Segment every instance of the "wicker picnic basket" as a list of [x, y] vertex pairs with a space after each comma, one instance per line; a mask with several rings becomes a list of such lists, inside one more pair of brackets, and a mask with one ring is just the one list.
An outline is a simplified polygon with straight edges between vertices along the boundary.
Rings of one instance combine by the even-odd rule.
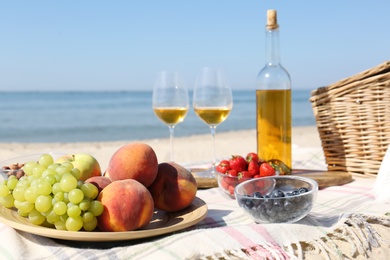
[[390, 61], [387, 61], [374, 68], [364, 71], [353, 76], [325, 87], [321, 87], [311, 92], [310, 102], [311, 102], [327, 165], [329, 171], [344, 171], [354, 174], [372, 176], [376, 176], [378, 172], [383, 158], [390, 143]]

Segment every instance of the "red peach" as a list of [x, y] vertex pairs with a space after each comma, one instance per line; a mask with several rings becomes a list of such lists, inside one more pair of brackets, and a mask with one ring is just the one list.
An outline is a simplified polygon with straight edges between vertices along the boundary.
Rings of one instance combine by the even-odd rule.
[[170, 212], [175, 212], [184, 209], [192, 203], [196, 195], [197, 189], [197, 184], [195, 179], [191, 173], [187, 169], [180, 165], [172, 162], [167, 163], [160, 163], [158, 166], [158, 171], [156, 179], [148, 188], [153, 198], [155, 207], [158, 209]]
[[93, 176], [95, 177], [91, 177], [84, 181], [90, 183], [91, 183], [97, 187], [98, 189], [99, 194], [106, 186], [112, 182], [108, 177], [102, 176]]
[[154, 150], [149, 145], [142, 143], [131, 143], [121, 147], [113, 154], [111, 158], [107, 169], [104, 175], [112, 180], [112, 181], [128, 179], [133, 179], [138, 181], [147, 187], [153, 182], [156, 177], [157, 173], [158, 165], [157, 157]]
[[97, 199], [103, 204], [104, 208], [103, 213], [98, 218], [98, 226], [101, 231], [132, 231], [143, 227], [149, 224], [152, 218], [154, 211], [154, 205], [152, 196], [145, 186], [133, 179], [126, 179], [112, 182], [101, 191]]

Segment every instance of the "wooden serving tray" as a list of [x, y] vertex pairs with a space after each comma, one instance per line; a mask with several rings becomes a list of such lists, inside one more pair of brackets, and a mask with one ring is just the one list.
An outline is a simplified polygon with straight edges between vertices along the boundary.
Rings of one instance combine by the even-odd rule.
[[346, 184], [352, 181], [352, 176], [350, 173], [341, 171], [325, 171], [307, 170], [300, 169], [296, 170], [293, 170], [293, 175], [305, 177], [313, 179], [318, 182], [319, 188], [323, 188], [333, 186], [337, 186], [341, 185]]
[[[298, 169], [294, 169], [292, 175], [296, 176], [300, 176], [310, 178], [314, 180], [318, 183], [320, 189], [326, 187], [342, 185], [348, 183], [352, 181], [352, 175], [347, 172], [337, 171], [324, 171], [314, 170]], [[217, 179], [211, 178], [203, 178], [196, 176], [196, 172], [201, 171], [201, 169], [193, 169], [191, 171], [196, 179], [198, 188], [201, 189], [207, 189], [209, 188], [218, 187]]]

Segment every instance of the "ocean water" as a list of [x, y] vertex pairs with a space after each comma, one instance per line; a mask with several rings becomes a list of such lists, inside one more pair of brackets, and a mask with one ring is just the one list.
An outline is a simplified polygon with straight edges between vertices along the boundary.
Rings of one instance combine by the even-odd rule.
[[[153, 112], [151, 103], [152, 91], [129, 91], [127, 92], [0, 92], [0, 142], [78, 142], [101, 141], [136, 140], [159, 138], [169, 138], [168, 127], [158, 120]], [[255, 113], [255, 91], [244, 90], [246, 91], [233, 91], [233, 109], [227, 120], [217, 127], [217, 132], [251, 129], [256, 128]], [[315, 120], [309, 99], [311, 90], [292, 90], [292, 108], [293, 126], [302, 126], [315, 125]], [[175, 127], [175, 136], [188, 136], [198, 134], [206, 134], [210, 133], [209, 127], [195, 115], [194, 111], [190, 109], [184, 121]]]

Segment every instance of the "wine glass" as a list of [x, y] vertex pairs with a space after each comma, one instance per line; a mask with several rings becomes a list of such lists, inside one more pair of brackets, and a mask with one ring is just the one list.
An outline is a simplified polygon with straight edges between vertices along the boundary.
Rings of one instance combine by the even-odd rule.
[[170, 160], [174, 162], [174, 129], [177, 124], [183, 121], [187, 114], [189, 107], [189, 97], [186, 85], [181, 75], [177, 72], [160, 71], [155, 81], [153, 92], [152, 104], [155, 115], [164, 123], [169, 126], [170, 138]]
[[216, 153], [215, 152], [215, 141], [216, 127], [226, 119], [232, 110], [233, 104], [232, 92], [224, 72], [222, 69], [218, 69], [205, 67], [201, 69], [200, 73], [196, 81], [193, 96], [193, 107], [196, 115], [210, 127], [212, 138], [212, 152], [213, 156], [212, 161], [212, 167], [205, 172], [198, 174], [204, 177], [210, 177], [215, 178]]

